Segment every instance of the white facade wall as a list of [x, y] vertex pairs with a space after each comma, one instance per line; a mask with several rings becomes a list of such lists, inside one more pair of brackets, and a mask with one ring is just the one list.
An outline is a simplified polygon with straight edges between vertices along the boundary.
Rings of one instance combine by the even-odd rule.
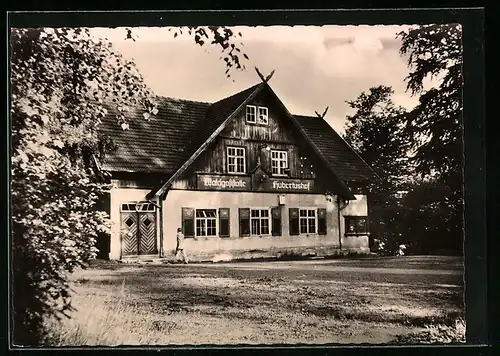
[[[345, 225], [343, 216], [367, 216], [367, 203], [366, 196], [356, 195], [357, 200], [351, 201], [341, 212], [340, 227], [338, 219], [338, 209], [335, 196], [329, 197], [322, 194], [285, 194], [285, 203], [281, 207], [282, 236], [258, 237], [239, 237], [239, 213], [238, 208], [269, 208], [278, 206], [279, 197], [276, 193], [200, 191], [178, 190], [170, 190], [164, 202], [158, 202], [157, 198], [151, 200], [159, 204], [163, 204], [163, 238], [160, 234], [160, 209], [157, 210], [157, 219], [158, 251], [163, 243], [164, 255], [170, 255], [176, 247], [176, 229], [182, 226], [182, 208], [207, 209], [230, 208], [230, 237], [226, 238], [213, 237], [205, 238], [186, 238], [185, 247], [189, 253], [220, 253], [226, 251], [258, 250], [303, 247], [311, 248], [327, 246], [339, 248], [340, 244], [339, 227], [342, 237], [342, 248], [353, 250], [363, 253], [369, 252], [368, 235], [358, 236], [344, 236]], [[110, 213], [112, 221], [110, 259], [121, 259], [120, 214], [120, 203], [145, 201], [150, 189], [120, 188], [115, 187], [111, 191]], [[327, 235], [289, 235], [289, 208], [325, 208], [327, 213]]]

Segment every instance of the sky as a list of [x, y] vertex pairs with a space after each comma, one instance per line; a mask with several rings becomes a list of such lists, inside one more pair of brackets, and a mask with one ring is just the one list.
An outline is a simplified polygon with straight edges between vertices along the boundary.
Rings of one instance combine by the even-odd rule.
[[156, 94], [169, 97], [199, 101], [214, 102], [259, 83], [260, 79], [254, 69], [255, 65], [265, 75], [276, 70], [269, 84], [292, 114], [309, 115], [315, 116], [315, 111], [322, 113], [328, 105], [329, 109], [325, 117], [331, 126], [340, 133], [344, 132], [345, 117], [352, 112], [346, 101], [354, 100], [358, 95], [374, 86], [383, 85], [392, 86], [395, 92], [393, 99], [397, 104], [410, 109], [418, 103], [418, 98], [407, 93], [404, 80], [408, 73], [407, 59], [399, 54], [401, 41], [395, 35], [410, 26], [260, 26], [256, 27], [240, 26], [231, 28], [235, 32], [242, 32], [242, 51], [248, 55], [249, 60], [244, 60], [246, 71], [232, 71], [232, 76], [228, 79], [225, 74], [226, 67], [219, 48], [212, 46], [197, 46], [191, 36], [184, 34], [175, 38], [169, 28], [149, 27], [134, 28], [132, 33], [137, 41], [125, 40], [126, 32], [125, 28], [109, 29], [103, 28], [93, 29], [93, 35], [108, 38], [115, 48], [127, 58], [134, 60], [145, 81]]

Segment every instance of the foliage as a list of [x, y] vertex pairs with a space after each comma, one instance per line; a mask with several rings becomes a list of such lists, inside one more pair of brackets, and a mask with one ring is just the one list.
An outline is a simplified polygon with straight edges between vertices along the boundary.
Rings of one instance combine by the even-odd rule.
[[[67, 273], [85, 265], [95, 254], [94, 244], [97, 234], [110, 228], [106, 213], [97, 211], [96, 203], [108, 188], [100, 176], [94, 158], [112, 147], [112, 141], [97, 130], [110, 105], [118, 114], [116, 119], [123, 129], [129, 129], [124, 113], [132, 106], [142, 106], [145, 119], [157, 113], [154, 99], [133, 62], [122, 57], [107, 40], [93, 38], [88, 29], [13, 29], [11, 33], [11, 114], [12, 130], [11, 153], [12, 160], [11, 177], [13, 275], [14, 343], [18, 345], [38, 344], [44, 335], [42, 322], [45, 315], [63, 316], [71, 309], [71, 296], [67, 281]], [[217, 43], [227, 43], [231, 33], [214, 38]]]
[[[240, 55], [247, 59], [249, 58], [246, 54], [241, 52], [240, 46], [243, 46], [243, 42], [236, 45], [235, 41], [243, 36], [241, 32], [235, 33], [230, 28], [217, 26], [187, 26], [187, 32], [190, 36], [194, 36], [194, 40], [197, 45], [204, 46], [205, 44], [218, 45], [222, 50], [222, 55], [219, 59], [223, 59], [226, 64], [226, 75], [229, 79], [231, 75], [230, 71], [233, 67], [240, 70], [245, 69], [245, 65], [241, 63]], [[174, 38], [183, 33], [182, 32], [183, 28], [181, 27], [174, 31]]]
[[[458, 238], [448, 239], [443, 237], [454, 234], [453, 227], [459, 224], [461, 216], [457, 214], [450, 214], [452, 202], [445, 197], [450, 195], [450, 187], [444, 184], [442, 180], [430, 179], [432, 180], [418, 180], [410, 185], [408, 194], [404, 198], [402, 203], [405, 208], [406, 216], [404, 225], [408, 236], [407, 241], [410, 245], [410, 252], [414, 254], [423, 254], [436, 253], [445, 254], [462, 249], [462, 234]], [[453, 220], [458, 218], [458, 222]]]
[[403, 214], [398, 192], [405, 189], [409, 172], [407, 154], [409, 147], [407, 141], [402, 138], [402, 126], [406, 112], [403, 108], [396, 106], [392, 100], [393, 91], [391, 87], [383, 86], [370, 88], [368, 93], [362, 92], [356, 100], [347, 102], [355, 111], [354, 115], [347, 116], [344, 138], [374, 170], [380, 178], [370, 182], [368, 186], [370, 226], [372, 237], [379, 248], [383, 247], [389, 254], [395, 253], [399, 248], [404, 230], [402, 226]]
[[[414, 95], [420, 95], [420, 103], [408, 115], [404, 133], [414, 152], [413, 160], [417, 171], [422, 177], [435, 183], [435, 192], [441, 195], [433, 195], [434, 205], [441, 204], [440, 209], [433, 212], [449, 217], [441, 223], [441, 239], [449, 239], [448, 245], [453, 245], [461, 252], [463, 201], [463, 158], [462, 123], [462, 66], [463, 62], [462, 51], [462, 33], [460, 25], [449, 24], [445, 25], [424, 25], [398, 34], [402, 41], [401, 53], [408, 56], [408, 64], [411, 70], [407, 78], [407, 89]], [[425, 82], [432, 78], [439, 83], [428, 89]]]

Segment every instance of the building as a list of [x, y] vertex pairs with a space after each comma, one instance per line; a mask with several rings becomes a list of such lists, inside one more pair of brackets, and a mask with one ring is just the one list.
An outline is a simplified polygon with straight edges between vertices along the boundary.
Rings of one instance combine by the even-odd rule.
[[185, 244], [189, 255], [210, 259], [217, 254], [264, 251], [276, 254], [291, 251], [312, 251], [320, 255], [333, 254], [341, 249], [363, 253], [368, 253], [367, 196], [363, 194], [363, 186], [376, 175], [323, 118], [291, 115], [266, 80], [214, 104], [165, 98], [159, 98], [158, 113], [146, 121], [141, 110], [129, 111], [130, 129], [124, 131], [112, 119], [103, 121], [101, 131], [113, 139], [118, 149], [97, 160], [101, 171], [111, 178], [112, 187], [107, 205], [113, 223], [109, 247], [109, 258], [116, 259], [143, 256], [169, 256], [176, 247], [176, 229], [181, 227], [186, 238]]

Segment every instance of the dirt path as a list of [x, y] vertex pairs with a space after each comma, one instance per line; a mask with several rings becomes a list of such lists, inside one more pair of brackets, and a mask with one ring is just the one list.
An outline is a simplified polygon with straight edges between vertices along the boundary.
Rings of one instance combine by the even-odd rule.
[[[297, 343], [388, 343], [398, 335], [421, 330], [425, 324], [445, 321], [460, 314], [463, 309], [463, 279], [459, 261], [433, 258], [402, 258], [365, 261], [329, 260], [178, 265], [140, 265], [108, 264], [75, 273], [72, 277], [77, 310], [70, 324], [66, 324], [62, 344], [257, 344]], [[78, 338], [74, 334], [74, 329], [78, 330]]]

